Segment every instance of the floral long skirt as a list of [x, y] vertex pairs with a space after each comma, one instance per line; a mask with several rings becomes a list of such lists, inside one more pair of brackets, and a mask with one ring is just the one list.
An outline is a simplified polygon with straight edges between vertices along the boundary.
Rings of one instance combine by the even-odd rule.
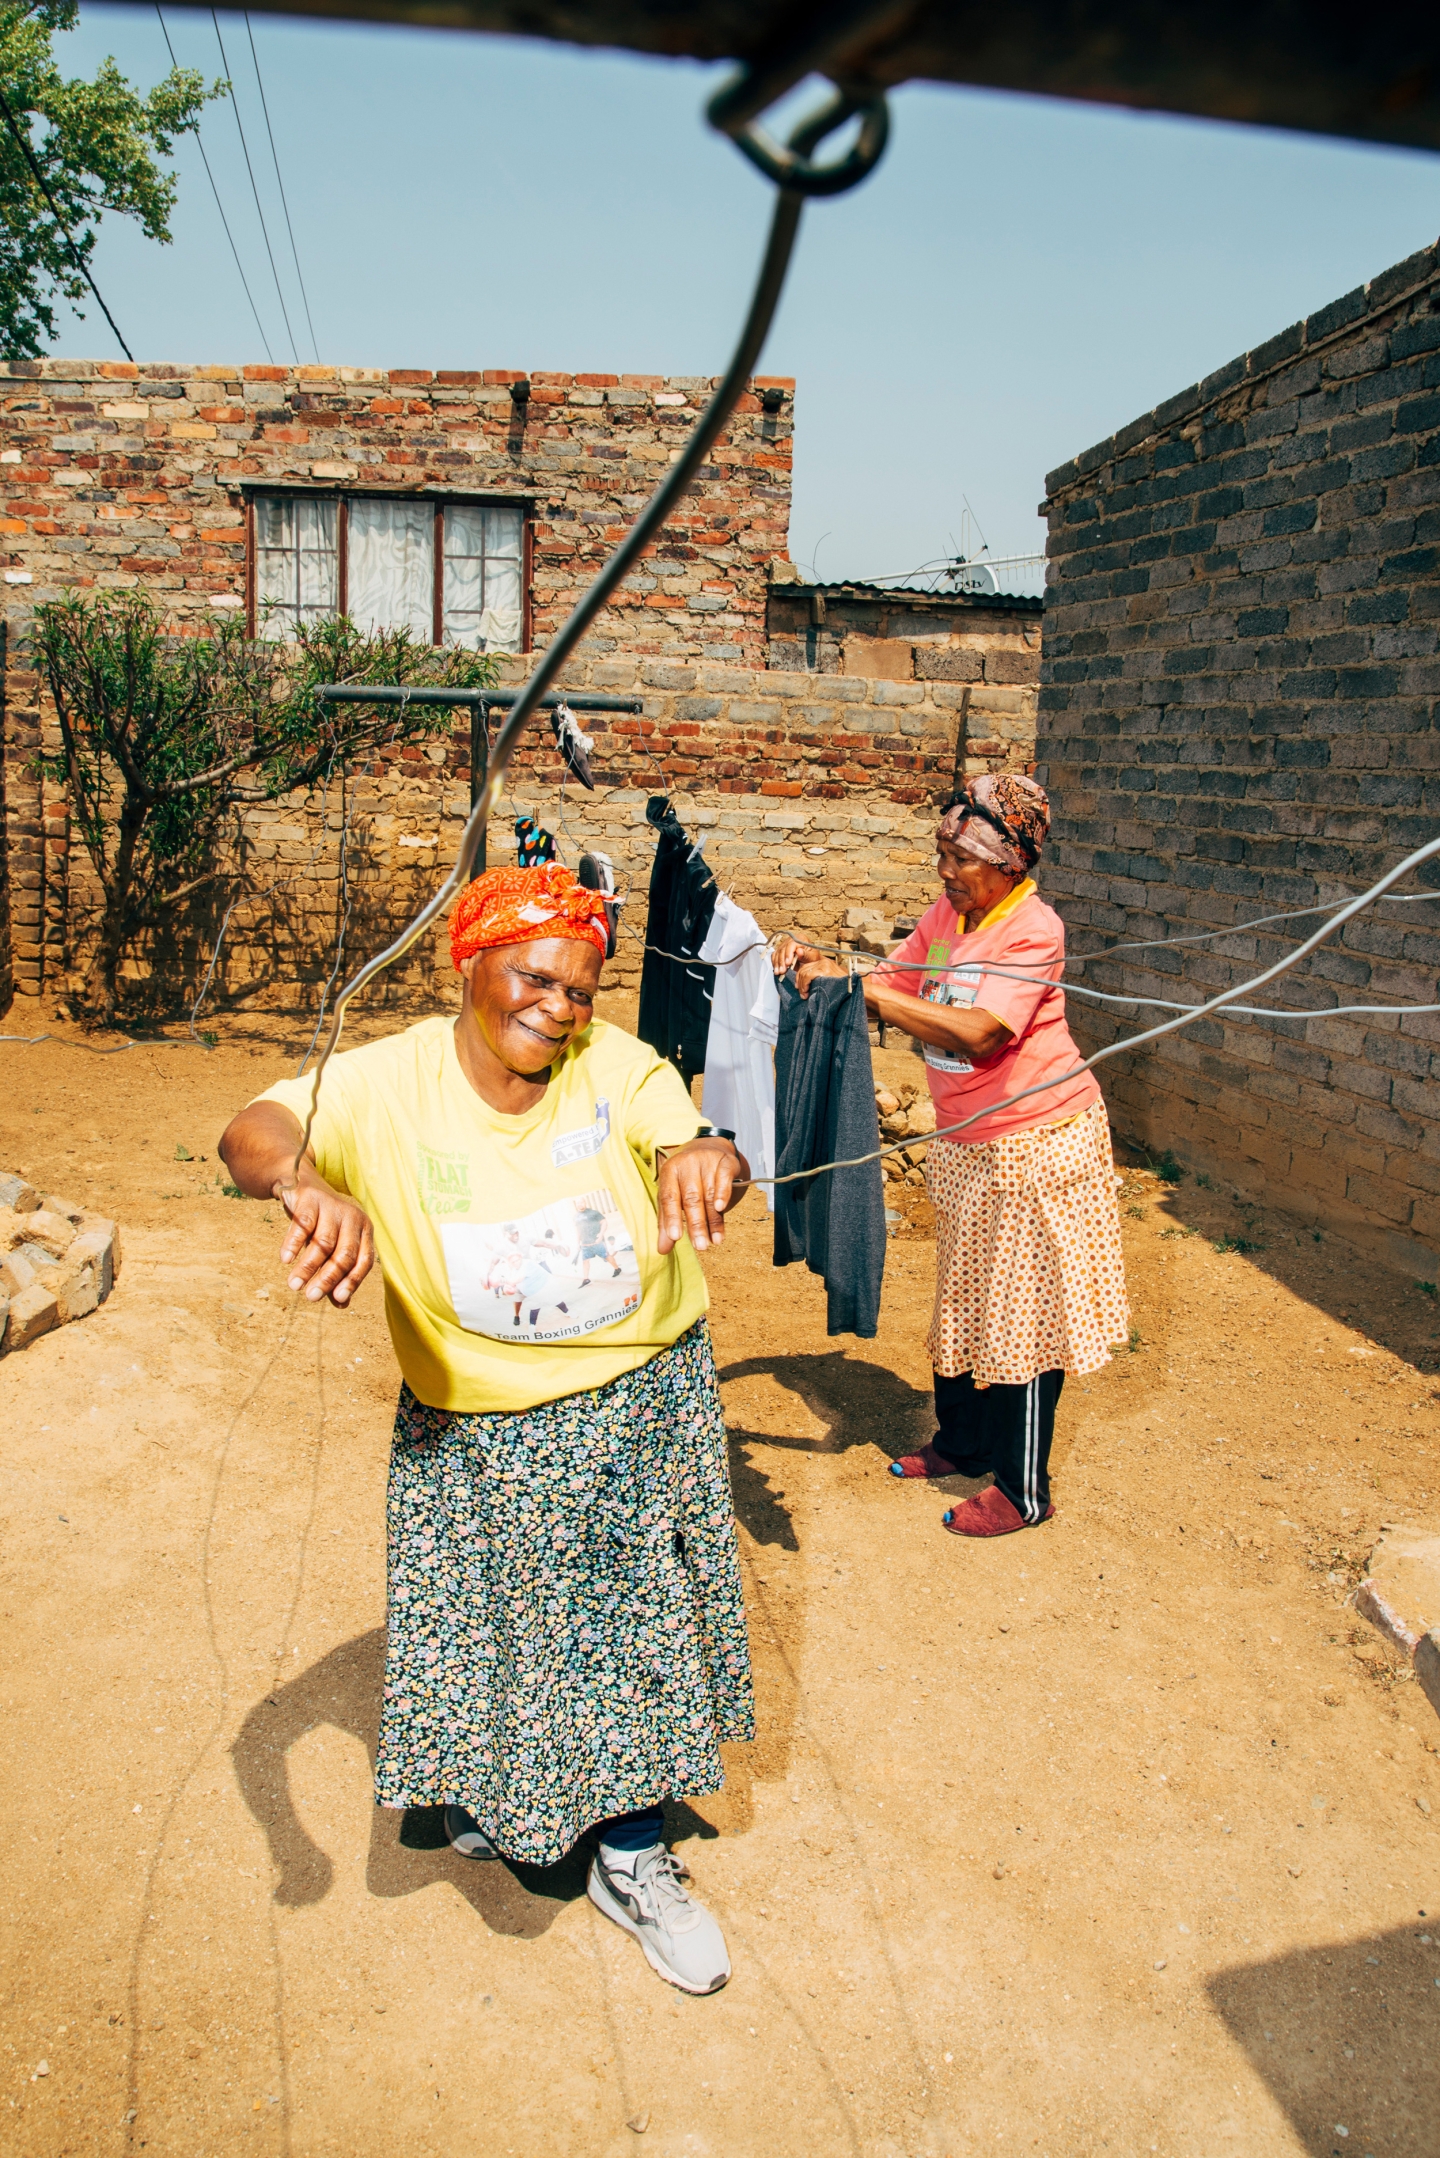
[[402, 1388], [395, 1425], [388, 1498], [389, 1611], [386, 1673], [376, 1772], [377, 1803], [392, 1807], [461, 1803], [507, 1856], [542, 1864], [557, 1861], [592, 1823], [683, 1793], [715, 1791], [723, 1782], [719, 1741], [753, 1736], [753, 1702], [725, 1435], [708, 1327], [703, 1320], [644, 1365], [603, 1386], [516, 1414], [471, 1414], [430, 1409]]
[[950, 1377], [972, 1372], [976, 1385], [1025, 1384], [1042, 1372], [1092, 1373], [1110, 1361], [1111, 1348], [1128, 1339], [1129, 1318], [1112, 1151], [1105, 1105], [1098, 1101], [1080, 1115], [980, 1144], [932, 1142], [925, 1169], [938, 1232], [936, 1301], [927, 1343], [934, 1370]]

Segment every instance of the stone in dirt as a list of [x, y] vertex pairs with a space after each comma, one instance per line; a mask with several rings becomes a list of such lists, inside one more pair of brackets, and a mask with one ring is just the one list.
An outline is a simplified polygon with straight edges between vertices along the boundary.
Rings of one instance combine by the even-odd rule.
[[1416, 1676], [1432, 1705], [1440, 1714], [1440, 1535], [1425, 1529], [1397, 1524], [1384, 1527], [1371, 1558], [1367, 1575], [1355, 1591], [1355, 1607], [1401, 1654], [1413, 1659]]
[[69, 1265], [93, 1269], [96, 1279], [98, 1301], [104, 1301], [111, 1291], [115, 1276], [119, 1270], [119, 1238], [114, 1223], [104, 1222], [92, 1227], [83, 1227], [66, 1255]]
[[85, 1210], [71, 1202], [52, 1194], [43, 1196], [42, 1209], [48, 1213], [61, 1215], [73, 1225], [78, 1225]]
[[58, 1300], [52, 1292], [38, 1282], [11, 1298], [5, 1341], [7, 1352], [22, 1349], [60, 1323]]
[[33, 1212], [41, 1206], [41, 1196], [21, 1176], [0, 1174], [0, 1207], [10, 1208], [18, 1213]]
[[76, 1231], [71, 1221], [62, 1213], [50, 1211], [48, 1206], [27, 1215], [25, 1222], [27, 1243], [32, 1242], [42, 1247], [54, 1258], [62, 1258], [74, 1240]]
[[61, 1323], [67, 1323], [87, 1315], [97, 1308], [102, 1299], [99, 1289], [96, 1267], [92, 1264], [81, 1267], [77, 1272], [67, 1274], [57, 1292]]
[[22, 1251], [16, 1250], [9, 1253], [0, 1263], [0, 1289], [15, 1297], [33, 1285], [36, 1279], [36, 1269]]

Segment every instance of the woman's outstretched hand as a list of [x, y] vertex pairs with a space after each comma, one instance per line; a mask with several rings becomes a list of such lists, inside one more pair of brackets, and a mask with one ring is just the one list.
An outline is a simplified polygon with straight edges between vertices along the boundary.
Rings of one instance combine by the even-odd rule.
[[667, 1154], [659, 1170], [657, 1197], [658, 1230], [657, 1247], [662, 1256], [668, 1254], [687, 1232], [697, 1253], [724, 1242], [724, 1217], [749, 1187], [749, 1164], [729, 1140], [701, 1137]]
[[780, 937], [772, 951], [772, 967], [778, 976], [794, 970], [797, 990], [802, 999], [807, 997], [812, 982], [819, 977], [844, 978], [848, 970], [845, 966], [812, 947], [792, 937]]
[[344, 1308], [374, 1264], [373, 1231], [367, 1214], [351, 1199], [339, 1194], [317, 1177], [305, 1179], [303, 1162], [301, 1183], [277, 1182], [274, 1193], [289, 1213], [291, 1226], [280, 1251], [281, 1264], [289, 1269], [288, 1286], [315, 1302], [326, 1296], [335, 1305]]
[[275, 1102], [257, 1101], [240, 1112], [223, 1133], [218, 1149], [242, 1193], [255, 1198], [278, 1198], [291, 1221], [280, 1251], [281, 1262], [289, 1271], [289, 1286], [313, 1302], [327, 1297], [336, 1307], [346, 1307], [374, 1264], [374, 1244], [370, 1219], [355, 1201], [331, 1188], [307, 1153], [296, 1165], [303, 1129], [292, 1113]]

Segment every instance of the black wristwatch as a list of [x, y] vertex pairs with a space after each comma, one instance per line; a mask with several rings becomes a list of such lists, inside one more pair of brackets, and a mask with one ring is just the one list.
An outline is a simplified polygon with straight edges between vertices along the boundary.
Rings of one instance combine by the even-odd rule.
[[704, 1125], [696, 1136], [701, 1138], [708, 1137], [714, 1137], [734, 1143], [736, 1139], [736, 1131], [723, 1128]]

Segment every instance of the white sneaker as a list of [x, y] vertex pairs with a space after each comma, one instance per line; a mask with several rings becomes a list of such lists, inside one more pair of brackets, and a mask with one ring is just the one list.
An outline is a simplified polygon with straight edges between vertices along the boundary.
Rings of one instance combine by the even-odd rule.
[[683, 1888], [684, 1869], [662, 1842], [637, 1852], [620, 1852], [602, 1844], [588, 1872], [587, 1891], [592, 1902], [605, 1915], [636, 1938], [653, 1969], [671, 1983], [692, 1994], [709, 1994], [725, 1986], [732, 1969], [719, 1923]]
[[450, 1844], [459, 1854], [474, 1860], [490, 1860], [500, 1855], [468, 1810], [457, 1805], [447, 1804], [444, 1809], [444, 1829]]

